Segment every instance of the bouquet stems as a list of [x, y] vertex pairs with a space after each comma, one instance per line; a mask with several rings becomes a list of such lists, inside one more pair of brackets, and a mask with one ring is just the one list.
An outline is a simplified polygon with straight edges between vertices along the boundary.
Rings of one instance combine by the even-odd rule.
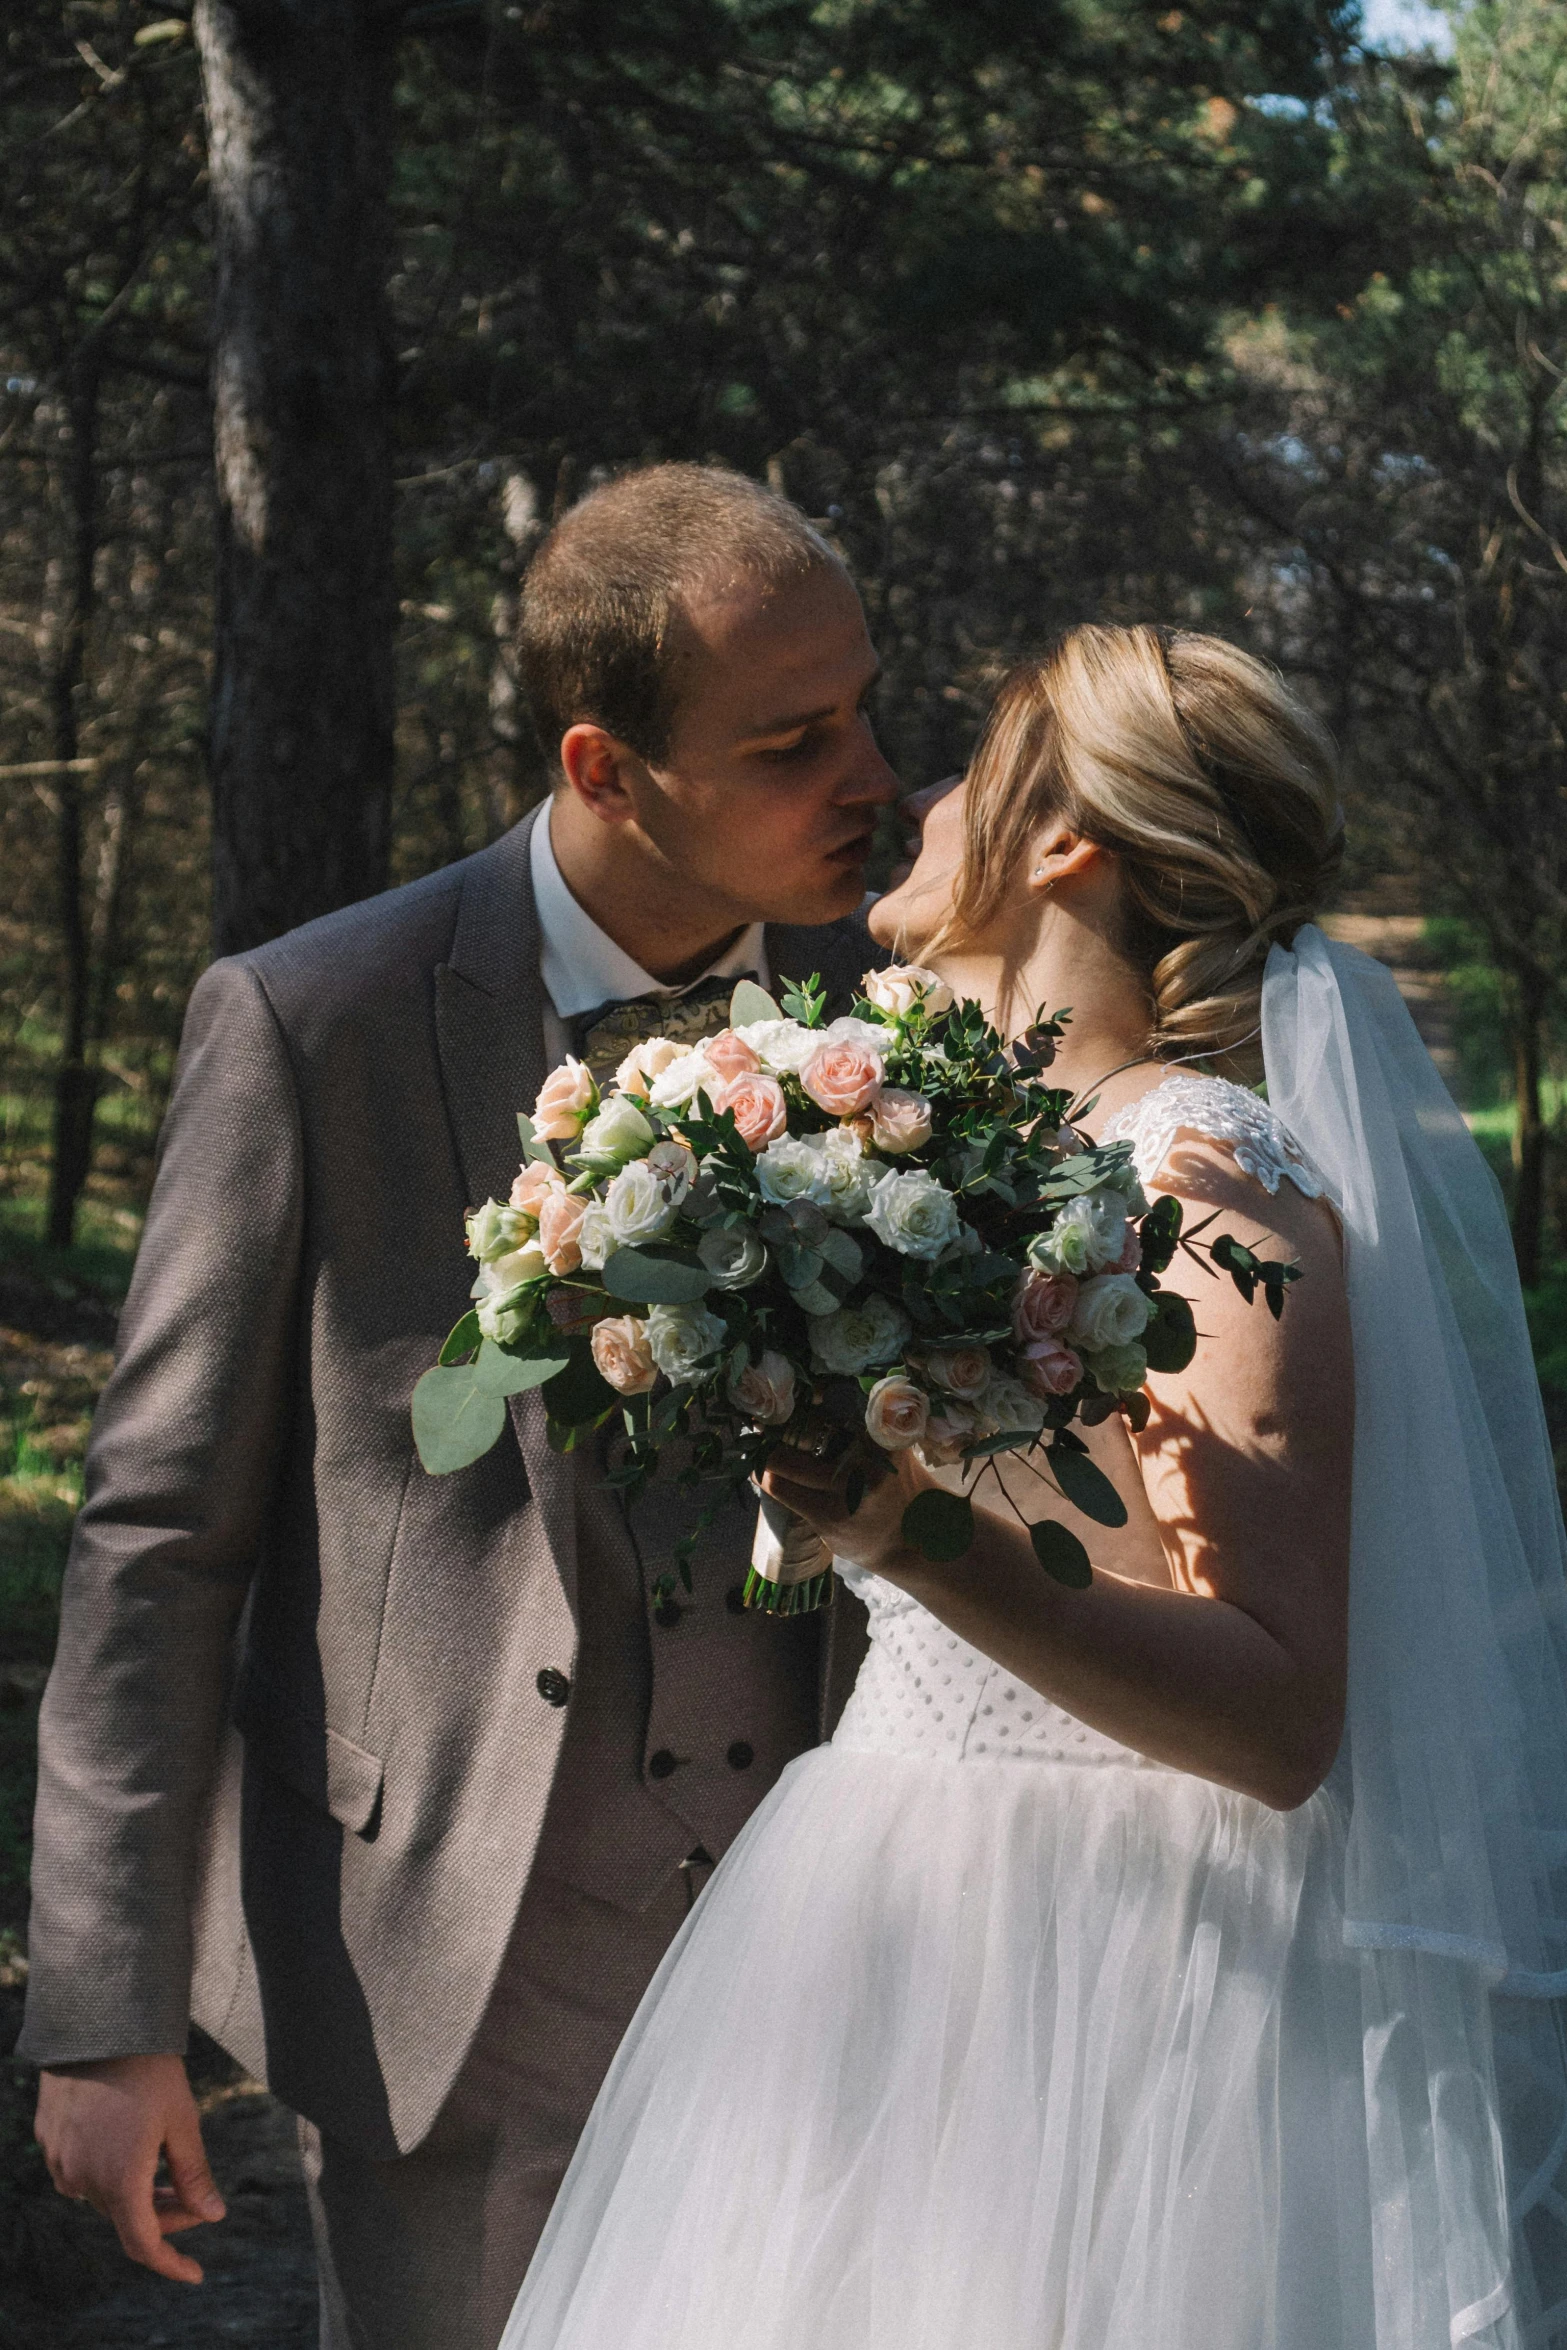
[[814, 1529], [794, 1512], [765, 1493], [760, 1496], [760, 1516], [752, 1560], [744, 1588], [744, 1606], [769, 1615], [787, 1617], [808, 1613], [830, 1604], [833, 1593], [832, 1553]]

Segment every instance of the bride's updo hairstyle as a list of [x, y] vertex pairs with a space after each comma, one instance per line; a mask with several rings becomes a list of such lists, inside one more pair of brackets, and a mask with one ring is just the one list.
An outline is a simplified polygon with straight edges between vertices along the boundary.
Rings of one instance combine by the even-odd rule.
[[1151, 1005], [1149, 1050], [1162, 1057], [1256, 1061], [1263, 965], [1274, 942], [1288, 944], [1319, 907], [1342, 858], [1342, 826], [1334, 748], [1326, 730], [1268, 666], [1216, 636], [1152, 628], [1086, 625], [1073, 630], [1042, 660], [1022, 665], [1004, 680], [967, 777], [963, 863], [947, 936], [976, 935], [998, 910], [1042, 826], [1055, 818], [1116, 854], [1124, 876], [1127, 930], [1123, 945], [1144, 975]]

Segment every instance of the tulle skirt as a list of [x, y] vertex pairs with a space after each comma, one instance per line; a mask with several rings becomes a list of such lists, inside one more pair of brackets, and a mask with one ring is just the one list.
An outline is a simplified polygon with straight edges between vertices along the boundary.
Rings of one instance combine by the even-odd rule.
[[503, 2350], [1373, 2350], [1378, 2342], [1358, 1965], [1342, 1944], [1343, 1810], [1326, 1790], [1289, 1815], [1180, 1773], [1126, 1762], [938, 1760], [822, 1748], [794, 1762], [713, 1877], [647, 1994], [601, 2094], [504, 2336]]

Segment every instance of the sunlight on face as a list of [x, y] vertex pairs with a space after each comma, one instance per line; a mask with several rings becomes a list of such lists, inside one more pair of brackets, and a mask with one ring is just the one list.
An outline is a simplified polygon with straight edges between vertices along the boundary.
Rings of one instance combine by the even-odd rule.
[[905, 959], [918, 959], [925, 944], [934, 935], [950, 909], [962, 857], [965, 788], [962, 777], [908, 796], [899, 812], [907, 820], [911, 815], [919, 826], [918, 851], [911, 868], [871, 907], [867, 921], [874, 939]]

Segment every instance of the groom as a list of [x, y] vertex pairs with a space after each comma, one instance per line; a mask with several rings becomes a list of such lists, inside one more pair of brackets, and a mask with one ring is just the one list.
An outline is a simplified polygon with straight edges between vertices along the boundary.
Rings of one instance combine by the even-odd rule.
[[628, 1515], [603, 1483], [603, 1445], [553, 1452], [537, 1395], [513, 1400], [513, 1439], [449, 1479], [426, 1476], [410, 1445], [410, 1391], [466, 1302], [463, 1208], [506, 1193], [518, 1160], [515, 1118], [565, 1051], [611, 1068], [633, 1034], [719, 1025], [734, 981], [822, 975], [842, 1003], [874, 953], [855, 919], [876, 814], [896, 793], [863, 711], [877, 669], [857, 597], [840, 562], [787, 502], [725, 471], [668, 465], [625, 476], [570, 511], [540, 551], [526, 582], [519, 661], [543, 739], [559, 743], [561, 777], [550, 803], [478, 856], [209, 969], [194, 994], [116, 1369], [98, 1414], [42, 1726], [29, 1996], [21, 2053], [42, 2067], [38, 2132], [58, 2187], [109, 2213], [129, 2254], [171, 2277], [200, 2276], [168, 2238], [220, 2213], [181, 2059], [190, 2015], [299, 2112], [331, 2350], [491, 2350], [605, 2066], [697, 1886], [786, 1763], [828, 1730], [855, 1664], [853, 1617], [759, 1620], [739, 1607], [752, 1522], [733, 1508], [697, 1546], [691, 1595], [651, 1590], [696, 1503], [658, 1486]]

